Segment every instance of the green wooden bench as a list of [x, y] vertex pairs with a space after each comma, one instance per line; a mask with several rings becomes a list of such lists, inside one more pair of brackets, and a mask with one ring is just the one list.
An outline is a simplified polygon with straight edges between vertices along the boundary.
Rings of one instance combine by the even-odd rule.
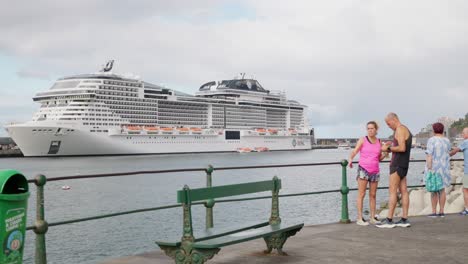
[[[221, 247], [244, 242], [260, 238], [264, 238], [267, 248], [264, 253], [271, 253], [272, 249], [277, 249], [278, 253], [282, 255], [287, 255], [282, 250], [284, 244], [289, 237], [294, 235], [303, 227], [304, 223], [298, 222], [282, 222], [279, 213], [279, 202], [278, 195], [281, 188], [281, 181], [275, 176], [272, 180], [248, 183], [193, 189], [189, 189], [188, 185], [181, 190], [177, 192], [177, 202], [182, 204], [183, 212], [183, 234], [181, 239], [173, 239], [173, 241], [156, 241], [160, 248], [177, 263], [193, 263], [200, 264], [205, 262], [219, 252]], [[233, 196], [259, 192], [272, 191], [272, 202], [271, 217], [268, 221], [253, 223], [221, 229], [210, 228], [198, 233], [194, 236], [193, 232], [191, 210], [191, 203], [197, 201], [212, 200], [216, 198]]]

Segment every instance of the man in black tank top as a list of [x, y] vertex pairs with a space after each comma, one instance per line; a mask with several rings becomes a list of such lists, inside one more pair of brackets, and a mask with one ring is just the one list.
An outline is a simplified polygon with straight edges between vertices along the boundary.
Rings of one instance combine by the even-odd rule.
[[[390, 113], [386, 116], [385, 120], [387, 124], [394, 132], [394, 139], [392, 144], [387, 143], [382, 146], [382, 152], [392, 152], [392, 157], [390, 165], [389, 190], [389, 198], [388, 205], [389, 209], [387, 218], [383, 220], [381, 224], [376, 226], [383, 228], [392, 228], [396, 226], [405, 227], [409, 227], [410, 223], [408, 219], [409, 199], [409, 194], [407, 188], [407, 182], [406, 177], [409, 165], [412, 140], [412, 134], [406, 126], [402, 125], [398, 117], [395, 113]], [[402, 218], [398, 221], [394, 223], [393, 220], [394, 211], [397, 203], [397, 191], [400, 190], [403, 211]]]

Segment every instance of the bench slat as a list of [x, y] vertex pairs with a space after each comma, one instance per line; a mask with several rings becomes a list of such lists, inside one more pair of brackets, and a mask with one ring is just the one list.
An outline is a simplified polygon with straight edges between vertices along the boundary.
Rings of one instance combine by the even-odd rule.
[[[260, 223], [256, 222], [244, 224], [242, 227], [238, 226], [231, 227], [213, 228], [207, 229], [194, 233], [195, 241], [201, 241], [215, 238], [251, 229], [262, 227], [269, 225], [268, 221]], [[181, 245], [180, 237], [182, 236], [181, 234], [179, 237], [165, 240], [166, 241], [156, 241], [155, 243], [159, 245], [166, 246], [175, 246], [177, 247]]]
[[256, 239], [277, 233], [303, 228], [304, 224], [302, 223], [291, 224], [286, 223], [282, 223], [277, 225], [270, 225], [258, 228], [246, 230], [241, 232], [232, 234], [225, 236], [207, 240], [199, 241], [194, 244], [194, 248], [206, 249], [215, 248], [219, 248], [225, 246]]
[[179, 190], [177, 193], [177, 203], [189, 203], [195, 201], [205, 200], [238, 195], [261, 192], [266, 191], [271, 191], [275, 190], [275, 186], [279, 190], [281, 187], [281, 180], [277, 179], [278, 180], [273, 180], [263, 181], [248, 183], [229, 185], [211, 187], [205, 188], [201, 188], [186, 190]]

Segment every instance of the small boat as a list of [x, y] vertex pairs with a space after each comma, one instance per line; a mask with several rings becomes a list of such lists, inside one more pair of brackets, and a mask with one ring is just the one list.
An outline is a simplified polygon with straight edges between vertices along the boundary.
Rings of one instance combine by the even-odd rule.
[[177, 130], [179, 133], [180, 134], [188, 134], [189, 132], [189, 128], [183, 127], [179, 128], [177, 128]]
[[138, 126], [127, 126], [126, 129], [128, 134], [139, 134], [141, 132], [141, 128]]
[[70, 186], [66, 185], [65, 185], [61, 187], [63, 191], [64, 190], [69, 190], [72, 188]]
[[237, 151], [237, 152], [242, 153], [248, 153], [254, 151], [250, 148], [246, 147], [242, 148], [238, 148]]
[[278, 130], [276, 129], [268, 129], [268, 133], [271, 135], [277, 135], [278, 134]]
[[255, 131], [260, 135], [265, 135], [267, 130], [263, 128], [257, 128]]
[[173, 128], [171, 127], [163, 127], [159, 129], [161, 130], [163, 134], [172, 134], [173, 132]]
[[200, 128], [190, 128], [191, 133], [194, 134], [202, 134], [202, 129]]
[[159, 133], [159, 127], [145, 127], [144, 129], [147, 133], [148, 134], [155, 134]]
[[257, 152], [264, 152], [269, 151], [269, 148], [265, 147], [256, 147], [253, 149]]
[[337, 148], [337, 149], [342, 150], [349, 150], [350, 148], [350, 144], [348, 143], [340, 143]]

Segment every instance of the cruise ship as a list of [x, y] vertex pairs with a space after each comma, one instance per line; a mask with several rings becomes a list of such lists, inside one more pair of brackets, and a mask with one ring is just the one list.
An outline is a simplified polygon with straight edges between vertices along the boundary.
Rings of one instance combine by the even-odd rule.
[[37, 93], [32, 100], [41, 105], [29, 122], [6, 125], [6, 130], [17, 144], [25, 156], [135, 155], [140, 154], [227, 152], [249, 149], [254, 150], [303, 150], [310, 149], [311, 145], [305, 106], [293, 100], [288, 100], [283, 92], [275, 92], [264, 89], [256, 79], [241, 76], [230, 80], [214, 81], [203, 84], [194, 96], [135, 78], [117, 74], [112, 71], [114, 61], [109, 61], [98, 73], [77, 75], [58, 79], [49, 90]]

